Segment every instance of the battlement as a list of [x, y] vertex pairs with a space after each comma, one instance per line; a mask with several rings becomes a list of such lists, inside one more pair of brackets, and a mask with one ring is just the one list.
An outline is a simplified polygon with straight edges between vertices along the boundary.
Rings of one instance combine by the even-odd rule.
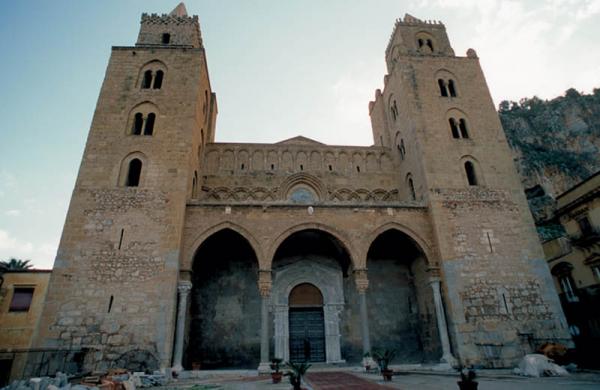
[[186, 24], [199, 25], [199, 20], [197, 15], [189, 16], [180, 16], [169, 14], [162, 14], [160, 15], [155, 13], [149, 14], [143, 12], [141, 22], [143, 24], [160, 24], [167, 25], [174, 24], [179, 25]]
[[142, 13], [140, 32], [136, 46], [178, 46], [198, 48], [202, 47], [199, 19], [197, 15], [192, 16], [188, 16], [187, 12], [183, 3], [180, 3], [170, 14]]
[[445, 25], [441, 21], [433, 20], [422, 20], [415, 17], [407, 13], [406, 13], [403, 19], [401, 18], [397, 18], [392, 32], [388, 41], [388, 44], [386, 48], [386, 57], [389, 53], [391, 51], [398, 27], [401, 26], [413, 27], [424, 26], [431, 28], [432, 27], [440, 27], [445, 29]]

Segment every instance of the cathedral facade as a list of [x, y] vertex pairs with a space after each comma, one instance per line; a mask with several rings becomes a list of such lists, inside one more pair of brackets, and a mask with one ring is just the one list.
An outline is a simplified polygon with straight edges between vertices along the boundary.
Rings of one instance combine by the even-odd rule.
[[369, 105], [374, 146], [331, 146], [300, 136], [272, 144], [215, 142], [217, 100], [210, 83], [198, 16], [189, 17], [182, 3], [168, 15], [143, 14], [136, 46], [113, 47], [69, 208], [36, 340], [36, 348], [79, 350], [86, 368], [127, 367], [133, 369], [174, 367], [178, 369], [232, 367], [268, 368], [269, 359], [354, 364], [373, 348], [396, 349], [396, 363], [476, 364], [488, 367], [508, 367], [545, 340], [571, 343], [567, 327], [511, 155], [475, 50], [456, 56], [441, 22], [423, 21], [408, 15], [396, 22], [385, 53], [388, 74]]

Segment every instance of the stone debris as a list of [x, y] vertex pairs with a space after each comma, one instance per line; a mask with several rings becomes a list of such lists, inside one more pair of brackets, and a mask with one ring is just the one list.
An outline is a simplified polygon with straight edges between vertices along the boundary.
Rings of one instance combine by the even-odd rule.
[[14, 381], [9, 385], [0, 389], [1, 390], [136, 390], [136, 388], [145, 388], [157, 386], [163, 386], [167, 384], [168, 378], [165, 374], [159, 371], [154, 371], [152, 375], [144, 372], [137, 372], [131, 373], [123, 369], [111, 369], [106, 372], [100, 373], [93, 373], [84, 377], [72, 376], [69, 378], [66, 374], [59, 372], [53, 377], [41, 377]]
[[563, 367], [556, 364], [546, 356], [541, 354], [528, 354], [523, 357], [518, 367], [514, 369], [514, 373], [518, 375], [533, 377], [550, 376], [565, 376], [569, 375], [568, 371]]

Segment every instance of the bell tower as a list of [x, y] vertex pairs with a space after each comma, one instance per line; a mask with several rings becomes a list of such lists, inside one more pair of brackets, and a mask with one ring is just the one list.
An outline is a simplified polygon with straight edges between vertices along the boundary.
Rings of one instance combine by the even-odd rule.
[[571, 343], [564, 317], [545, 262], [521, 183], [513, 164], [512, 156], [475, 51], [469, 48], [465, 56], [455, 56], [442, 22], [420, 20], [407, 14], [403, 19], [397, 21], [386, 51], [387, 74], [384, 78], [384, 89], [376, 91], [375, 99], [369, 106], [375, 143], [391, 149], [396, 157], [399, 190], [405, 199], [423, 202], [428, 207], [439, 258], [431, 267], [431, 275], [441, 278], [453, 352], [464, 364], [509, 365], [530, 348], [525, 339], [559, 340], [564, 343]]
[[93, 118], [55, 262], [37, 341], [37, 347], [88, 351], [85, 356], [85, 368], [103, 370], [116, 361], [141, 369], [157, 369], [171, 365], [182, 233], [187, 199], [192, 197], [198, 182], [198, 172], [204, 144], [213, 140], [216, 115], [216, 99], [211, 90], [198, 16], [189, 17], [182, 2], [169, 14], [143, 14], [136, 46], [119, 46], [113, 47]]

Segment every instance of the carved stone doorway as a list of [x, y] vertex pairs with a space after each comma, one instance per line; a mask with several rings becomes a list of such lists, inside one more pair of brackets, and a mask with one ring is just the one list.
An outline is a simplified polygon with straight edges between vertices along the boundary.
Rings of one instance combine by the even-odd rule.
[[295, 362], [325, 362], [325, 338], [323, 304], [323, 298], [321, 293], [318, 288], [309, 283], [301, 283], [292, 289], [289, 298], [289, 333], [290, 343], [289, 347], [290, 355], [290, 361]]

